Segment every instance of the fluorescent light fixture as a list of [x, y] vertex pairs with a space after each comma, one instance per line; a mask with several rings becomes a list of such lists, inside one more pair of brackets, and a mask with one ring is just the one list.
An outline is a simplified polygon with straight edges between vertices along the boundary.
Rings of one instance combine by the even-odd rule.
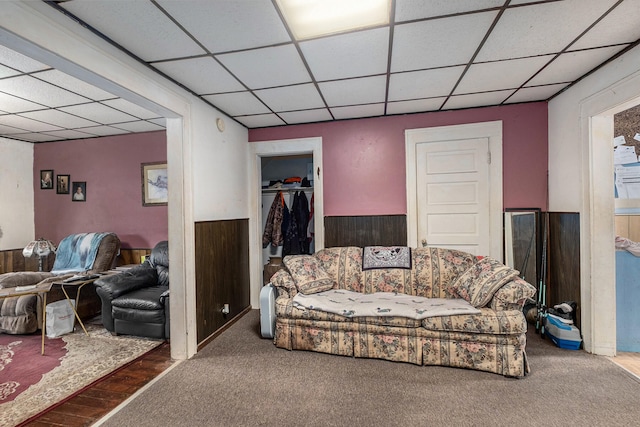
[[278, 5], [296, 40], [302, 40], [359, 29], [388, 24], [391, 4], [389, 0], [276, 0]]

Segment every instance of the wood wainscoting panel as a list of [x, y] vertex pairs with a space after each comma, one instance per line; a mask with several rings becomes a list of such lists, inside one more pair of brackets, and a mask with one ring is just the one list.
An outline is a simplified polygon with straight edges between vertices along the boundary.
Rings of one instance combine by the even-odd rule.
[[[249, 233], [249, 219], [237, 219], [235, 220], [206, 221], [195, 223], [195, 242], [196, 304], [197, 340], [199, 344], [204, 341], [250, 305]], [[222, 311], [225, 304], [229, 304], [229, 313], [225, 315]]]
[[148, 256], [151, 252], [151, 248], [138, 248], [134, 249], [130, 248], [121, 248], [119, 254], [116, 259], [116, 265], [119, 266], [135, 264], [141, 264], [142, 262], [141, 256]]
[[325, 217], [325, 247], [352, 246], [371, 246], [375, 245], [386, 246], [407, 246], [407, 222], [406, 215], [380, 215], [378, 216], [335, 216]]
[[[12, 249], [10, 250], [4, 250], [0, 251], [0, 274], [9, 272], [28, 271], [38, 271], [38, 257], [26, 258], [22, 255], [23, 249]], [[52, 269], [55, 259], [55, 255], [51, 254], [47, 258], [43, 259], [43, 271], [49, 271]]]
[[549, 212], [548, 257], [548, 278], [546, 295], [547, 305], [551, 307], [566, 301], [575, 301], [578, 305], [576, 312], [576, 326], [580, 329], [580, 222], [579, 213]]

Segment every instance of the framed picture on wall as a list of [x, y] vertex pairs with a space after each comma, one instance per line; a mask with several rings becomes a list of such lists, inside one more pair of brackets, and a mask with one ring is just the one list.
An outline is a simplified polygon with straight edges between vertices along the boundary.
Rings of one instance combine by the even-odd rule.
[[73, 192], [72, 197], [72, 201], [76, 202], [85, 202], [86, 200], [86, 182], [73, 182], [72, 185]]
[[53, 183], [53, 175], [54, 171], [52, 170], [41, 170], [40, 173], [40, 184], [41, 184], [40, 188], [43, 189], [52, 189], [54, 188]]
[[70, 183], [70, 175], [62, 175], [58, 174], [56, 178], [56, 193], [59, 194], [69, 194], [70, 192], [69, 181]]
[[152, 163], [141, 163], [141, 170], [142, 192], [142, 202], [143, 206], [160, 206], [167, 205], [168, 199], [168, 181], [167, 164], [165, 163], [156, 162]]

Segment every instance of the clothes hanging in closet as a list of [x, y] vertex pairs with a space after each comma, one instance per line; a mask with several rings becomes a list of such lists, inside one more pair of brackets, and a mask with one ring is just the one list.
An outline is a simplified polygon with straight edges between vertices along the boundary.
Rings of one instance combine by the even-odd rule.
[[286, 206], [282, 192], [278, 192], [275, 196], [268, 214], [262, 239], [263, 248], [266, 248], [270, 244], [275, 247], [282, 245], [284, 241], [283, 232], [283, 223], [284, 211], [289, 209]]
[[303, 191], [298, 191], [294, 197], [292, 209], [296, 217], [296, 220], [298, 232], [298, 241], [299, 239], [302, 254], [309, 254], [309, 241], [307, 237], [307, 229], [309, 221], [309, 204], [306, 195]]

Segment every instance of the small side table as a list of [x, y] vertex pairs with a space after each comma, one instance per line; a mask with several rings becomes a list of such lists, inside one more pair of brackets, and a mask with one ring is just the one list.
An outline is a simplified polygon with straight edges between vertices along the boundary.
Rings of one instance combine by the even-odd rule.
[[45, 341], [46, 319], [46, 305], [47, 295], [54, 283], [44, 283], [36, 285], [33, 287], [29, 286], [27, 289], [15, 288], [6, 288], [0, 289], [0, 298], [4, 299], [5, 298], [16, 297], [28, 295], [35, 295], [43, 299], [42, 308], [42, 323], [41, 327], [42, 335], [41, 355], [45, 355]]
[[[60, 285], [63, 293], [74, 313], [76, 319], [82, 328], [85, 334], [89, 336], [88, 332], [77, 311], [76, 307], [79, 307], [80, 293], [82, 289], [85, 285], [90, 284], [102, 276], [96, 277], [84, 280], [78, 280], [69, 282], [59, 281], [53, 283], [56, 285]], [[71, 287], [76, 287], [75, 301], [75, 305], [71, 302], [73, 301], [66, 290]], [[107, 275], [109, 273], [102, 273]]]

